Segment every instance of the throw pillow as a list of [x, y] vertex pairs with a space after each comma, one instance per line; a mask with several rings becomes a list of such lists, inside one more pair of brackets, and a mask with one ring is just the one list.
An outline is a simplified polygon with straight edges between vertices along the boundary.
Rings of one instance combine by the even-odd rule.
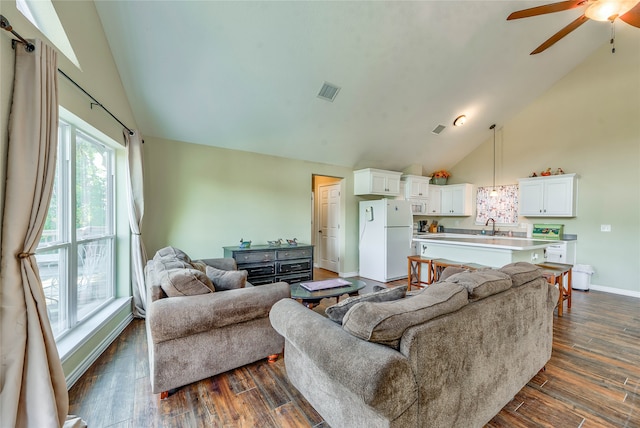
[[348, 311], [343, 320], [343, 328], [353, 335], [361, 339], [386, 345], [397, 349], [401, 339], [406, 329], [442, 315], [455, 311], [468, 304], [467, 292], [464, 288], [457, 284], [446, 282], [440, 282], [431, 285], [418, 294], [408, 299], [404, 299], [388, 302], [365, 302], [355, 305]]
[[341, 302], [340, 302], [325, 309], [325, 312], [329, 319], [333, 321], [341, 324], [346, 313], [356, 304], [360, 302], [378, 302], [398, 300], [404, 298], [407, 290], [407, 285], [403, 285], [391, 288], [382, 287], [382, 289], [371, 293], [349, 297]]
[[535, 265], [527, 262], [515, 262], [504, 266], [498, 270], [507, 274], [511, 277], [514, 287], [517, 287], [534, 280], [542, 276], [542, 270]]
[[468, 293], [469, 300], [473, 302], [509, 289], [512, 285], [512, 279], [505, 273], [490, 269], [485, 269], [473, 272], [468, 271], [454, 274], [447, 278], [446, 282], [455, 283], [464, 287]]
[[243, 288], [245, 287], [248, 274], [247, 270], [231, 271], [218, 269], [207, 265], [206, 268], [206, 275], [214, 285], [216, 290], [229, 290]]
[[161, 287], [168, 297], [190, 296], [211, 293], [215, 290], [211, 282], [205, 274], [196, 269], [170, 269], [163, 272], [160, 282]]
[[183, 251], [171, 246], [167, 246], [157, 251], [153, 259], [155, 260], [171, 258], [176, 259], [183, 261], [187, 263], [191, 263], [190, 257]]

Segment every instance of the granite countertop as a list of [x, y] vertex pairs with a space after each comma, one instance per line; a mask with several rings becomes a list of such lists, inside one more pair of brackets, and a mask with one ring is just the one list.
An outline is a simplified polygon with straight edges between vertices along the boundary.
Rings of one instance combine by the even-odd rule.
[[496, 249], [515, 250], [527, 250], [542, 249], [554, 244], [554, 241], [544, 240], [538, 240], [522, 238], [502, 237], [497, 237], [482, 235], [472, 235], [466, 236], [447, 234], [432, 234], [430, 235], [418, 235], [413, 239], [416, 241], [475, 247], [480, 247]]

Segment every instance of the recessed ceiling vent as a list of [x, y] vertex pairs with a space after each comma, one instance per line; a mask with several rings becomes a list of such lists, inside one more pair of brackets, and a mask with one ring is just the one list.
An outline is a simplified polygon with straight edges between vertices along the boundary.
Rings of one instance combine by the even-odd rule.
[[434, 134], [438, 135], [447, 127], [444, 125], [440, 125], [442, 124], [438, 125], [431, 131]]
[[335, 98], [339, 92], [340, 88], [334, 85], [327, 82], [324, 82], [317, 96], [322, 99], [332, 102]]

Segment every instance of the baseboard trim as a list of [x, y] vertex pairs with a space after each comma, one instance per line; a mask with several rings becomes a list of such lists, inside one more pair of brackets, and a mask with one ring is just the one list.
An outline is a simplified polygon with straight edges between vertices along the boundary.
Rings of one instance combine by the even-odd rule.
[[358, 276], [358, 272], [342, 272], [338, 273], [339, 276], [345, 278]]
[[615, 294], [627, 296], [631, 297], [640, 298], [640, 291], [636, 291], [632, 290], [616, 288], [612, 287], [592, 284], [590, 284], [590, 290], [605, 292]]
[[100, 343], [97, 347], [93, 349], [89, 355], [68, 374], [65, 378], [68, 391], [79, 379], [100, 356], [117, 338], [131, 322], [133, 319], [133, 314], [129, 313]]

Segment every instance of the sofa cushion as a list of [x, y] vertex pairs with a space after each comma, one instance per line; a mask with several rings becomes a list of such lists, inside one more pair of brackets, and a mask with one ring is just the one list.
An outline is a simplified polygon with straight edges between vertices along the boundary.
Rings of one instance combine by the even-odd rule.
[[170, 259], [177, 259], [183, 261], [187, 263], [191, 263], [191, 259], [186, 253], [181, 250], [171, 246], [167, 246], [157, 251], [153, 258], [154, 260], [165, 259], [169, 258]]
[[160, 277], [160, 286], [168, 297], [173, 297], [197, 295], [210, 293], [215, 290], [209, 278], [203, 273], [196, 269], [170, 269], [163, 272]]
[[405, 330], [412, 326], [420, 324], [438, 316], [455, 311], [468, 304], [467, 291], [460, 285], [448, 282], [439, 282], [429, 286], [413, 297], [389, 302], [364, 302], [356, 304], [348, 311], [343, 320], [343, 328], [350, 333], [355, 336], [368, 341], [384, 344], [397, 349]]
[[360, 302], [378, 302], [398, 300], [405, 297], [407, 288], [407, 285], [396, 286], [398, 287], [389, 288], [383, 287], [383, 288], [372, 293], [349, 297], [341, 302], [340, 302], [325, 309], [326, 316], [333, 321], [341, 324], [345, 315], [351, 307]]
[[512, 284], [511, 277], [505, 273], [490, 269], [486, 269], [472, 272], [466, 271], [452, 275], [446, 279], [446, 282], [456, 283], [464, 287], [468, 293], [468, 297], [470, 301], [476, 301], [511, 288]]
[[514, 288], [520, 286], [536, 279], [542, 276], [542, 270], [535, 265], [527, 262], [515, 262], [504, 266], [498, 270], [507, 274], [511, 277]]
[[214, 285], [215, 289], [219, 291], [237, 289], [246, 287], [245, 286], [248, 274], [247, 270], [233, 271], [222, 270], [206, 265], [206, 275]]

